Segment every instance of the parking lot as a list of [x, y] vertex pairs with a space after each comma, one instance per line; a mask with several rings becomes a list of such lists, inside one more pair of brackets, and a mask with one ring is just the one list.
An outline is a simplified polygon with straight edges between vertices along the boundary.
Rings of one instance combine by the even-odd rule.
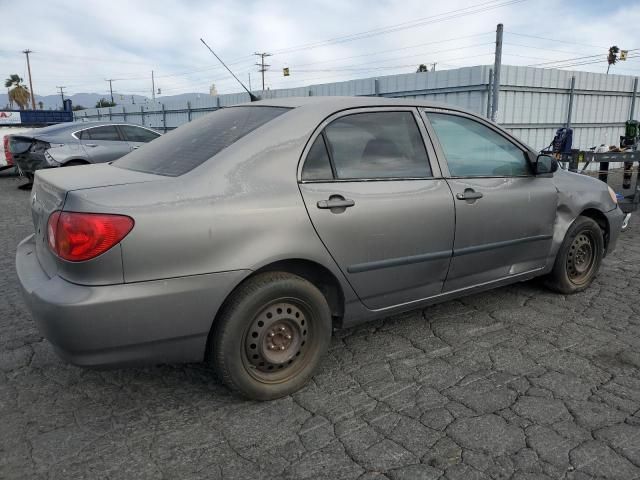
[[435, 306], [335, 333], [330, 352], [311, 384], [293, 396], [267, 403], [249, 402], [231, 395], [203, 365], [159, 366], [145, 369], [85, 370], [64, 364], [41, 338], [20, 297], [14, 265], [15, 246], [32, 231], [27, 192], [16, 189], [24, 181], [0, 173], [0, 293], [0, 478], [200, 478], [215, 479], [256, 478], [405, 479], [535, 479], [640, 478], [640, 221], [633, 219], [630, 230], [622, 235], [616, 252], [605, 259], [599, 279], [588, 291], [568, 298], [548, 292], [537, 282], [523, 283]]

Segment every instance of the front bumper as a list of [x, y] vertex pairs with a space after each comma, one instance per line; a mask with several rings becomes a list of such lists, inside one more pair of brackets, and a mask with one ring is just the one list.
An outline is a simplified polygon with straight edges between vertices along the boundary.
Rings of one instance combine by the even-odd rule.
[[618, 239], [622, 230], [622, 226], [625, 218], [625, 215], [619, 207], [617, 207], [609, 212], [605, 213], [605, 215], [609, 224], [609, 235], [606, 252], [607, 254], [611, 252], [615, 249]]
[[58, 276], [48, 277], [40, 265], [35, 253], [34, 235], [18, 244], [16, 256], [16, 269], [26, 303], [42, 335], [51, 342], [59, 356], [71, 363], [84, 366], [194, 362], [204, 360], [207, 338], [215, 315], [229, 293], [249, 272], [241, 270], [152, 281], [102, 286], [84, 286], [71, 283]]

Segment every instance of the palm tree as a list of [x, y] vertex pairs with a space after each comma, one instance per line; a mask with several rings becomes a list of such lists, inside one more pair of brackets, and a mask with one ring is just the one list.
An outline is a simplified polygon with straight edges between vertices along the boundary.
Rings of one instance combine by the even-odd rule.
[[5, 83], [5, 87], [10, 89], [8, 94], [11, 101], [17, 104], [22, 111], [28, 106], [30, 97], [29, 91], [26, 86], [22, 84], [23, 80], [20, 76], [16, 74], [12, 74], [6, 79]]

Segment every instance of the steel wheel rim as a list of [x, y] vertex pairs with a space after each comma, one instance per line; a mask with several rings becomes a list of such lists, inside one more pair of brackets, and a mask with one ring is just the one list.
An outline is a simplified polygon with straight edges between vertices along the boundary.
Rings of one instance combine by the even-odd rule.
[[280, 299], [270, 303], [259, 311], [252, 320], [245, 334], [243, 345], [243, 362], [248, 372], [256, 379], [264, 383], [281, 383], [288, 380], [300, 372], [307, 364], [311, 345], [313, 322], [309, 307], [303, 302], [297, 299]]
[[567, 256], [567, 274], [572, 283], [579, 285], [587, 282], [592, 274], [596, 260], [596, 244], [593, 235], [589, 232], [584, 231], [579, 233], [574, 239], [569, 248], [569, 252]]

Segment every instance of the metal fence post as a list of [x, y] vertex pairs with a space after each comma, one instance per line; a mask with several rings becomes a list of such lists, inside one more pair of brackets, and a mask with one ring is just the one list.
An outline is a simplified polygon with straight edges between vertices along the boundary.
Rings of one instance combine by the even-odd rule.
[[500, 75], [501, 71], [501, 61], [503, 37], [503, 24], [498, 24], [496, 34], [496, 43], [494, 67], [492, 102], [491, 121], [497, 121], [497, 117], [499, 106]]
[[164, 102], [162, 105], [162, 116], [163, 130], [165, 134], [167, 132], [166, 119], [166, 112]]
[[571, 120], [573, 107], [575, 87], [575, 76], [571, 76], [571, 83], [569, 95], [569, 100], [567, 116], [566, 124], [566, 128], [570, 128], [571, 124]]
[[127, 117], [126, 110], [125, 106], [122, 107], [123, 117], [123, 121], [125, 122], [127, 121]]
[[108, 110], [109, 114], [109, 119], [111, 122], [112, 118], [112, 109], [110, 106]]
[[492, 103], [491, 101], [492, 91], [493, 73], [493, 69], [489, 69], [489, 76], [487, 86], [487, 102], [486, 117], [490, 119], [491, 117], [491, 107]]
[[188, 118], [188, 122], [191, 122], [192, 118], [191, 102], [189, 101], [187, 101], [187, 108]]
[[634, 118], [633, 119], [635, 112], [635, 105], [637, 93], [638, 85], [638, 78], [637, 76], [634, 80], [633, 93], [632, 91], [631, 105], [629, 115], [629, 120], [633, 120]]
[[140, 107], [141, 122], [142, 126], [146, 126], [145, 125], [144, 108], [142, 104]]
[[380, 91], [380, 86], [379, 79], [375, 78], [377, 79], [374, 79], [374, 92], [377, 97], [381, 96]]

